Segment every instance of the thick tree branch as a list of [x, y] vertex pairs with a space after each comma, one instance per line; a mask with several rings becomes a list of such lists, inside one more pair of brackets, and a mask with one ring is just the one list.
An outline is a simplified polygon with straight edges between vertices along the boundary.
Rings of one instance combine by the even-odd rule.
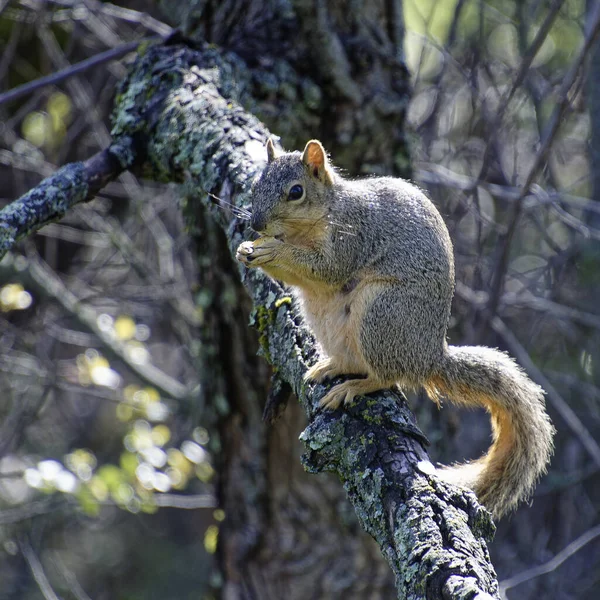
[[[308, 450], [303, 462], [313, 472], [334, 471], [340, 476], [364, 528], [376, 539], [396, 576], [398, 598], [484, 598], [497, 596], [497, 585], [484, 542], [494, 531], [488, 515], [478, 504], [472, 493], [447, 486], [429, 474], [433, 469], [422, 446], [423, 439], [404, 400], [388, 390], [364, 399], [348, 410], [331, 413], [320, 412], [318, 402], [325, 392], [325, 386], [310, 387], [303, 382], [304, 371], [316, 358], [313, 338], [300, 321], [294, 302], [284, 290], [258, 272], [239, 270], [255, 302], [254, 323], [259, 330], [263, 354], [273, 364], [278, 377], [289, 384], [307, 411], [310, 424], [301, 436]], [[164, 179], [187, 181], [188, 202], [203, 201], [226, 231], [232, 253], [246, 235], [247, 223], [233, 216], [250, 207], [249, 186], [267, 158], [263, 146], [269, 134], [265, 127], [236, 103], [243, 99], [244, 88], [236, 83], [236, 60], [207, 47], [197, 52], [183, 46], [153, 49], [138, 61], [122, 85], [115, 113], [113, 135], [145, 138], [147, 150], [142, 167], [145, 174]]]

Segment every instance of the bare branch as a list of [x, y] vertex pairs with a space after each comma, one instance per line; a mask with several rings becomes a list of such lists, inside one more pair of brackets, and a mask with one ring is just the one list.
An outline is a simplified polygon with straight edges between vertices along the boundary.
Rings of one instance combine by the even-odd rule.
[[[555, 318], [562, 319], [567, 321], [578, 322], [594, 328], [600, 329], [600, 316], [584, 311], [559, 304], [545, 298], [536, 297], [530, 293], [518, 294], [510, 293], [506, 293], [502, 295], [499, 306], [516, 306], [529, 308], [537, 311], [546, 313]], [[461, 282], [456, 282], [456, 294], [467, 301], [475, 307], [480, 308], [484, 307], [489, 299], [489, 295], [484, 292], [476, 292]]]
[[107, 353], [124, 362], [130, 370], [146, 383], [156, 388], [163, 396], [173, 398], [177, 400], [187, 399], [197, 396], [195, 386], [189, 388], [150, 363], [132, 360], [125, 343], [103, 330], [98, 324], [98, 315], [91, 307], [86, 305], [71, 291], [65, 286], [58, 276], [39, 259], [32, 259], [27, 260], [25, 268], [31, 279], [31, 283], [37, 288], [41, 288], [50, 297], [76, 318], [87, 330], [93, 332], [102, 343]]
[[62, 600], [54, 591], [46, 575], [41, 562], [34, 551], [28, 537], [24, 536], [19, 542], [20, 549], [42, 594], [46, 600]]
[[212, 495], [208, 494], [189, 495], [161, 493], [155, 493], [152, 499], [155, 504], [160, 507], [176, 508], [186, 510], [195, 510], [203, 508], [215, 508], [218, 506], [216, 498]]
[[588, 544], [600, 536], [600, 524], [594, 528], [590, 529], [569, 544], [550, 560], [543, 564], [527, 570], [501, 582], [500, 585], [500, 593], [502, 598], [506, 598], [506, 591], [532, 579], [551, 572], [555, 570], [569, 558]]
[[89, 69], [105, 63], [122, 57], [130, 52], [135, 51], [140, 44], [155, 41], [155, 37], [147, 39], [126, 43], [98, 54], [73, 65], [64, 68], [49, 75], [39, 78], [0, 94], [0, 105], [16, 100], [37, 90], [43, 87], [51, 85], [55, 85], [71, 77], [84, 72]]
[[[443, 166], [429, 163], [422, 163], [422, 168], [417, 168], [414, 172], [416, 181], [430, 185], [440, 185], [464, 191], [469, 191], [480, 185], [496, 198], [512, 203], [518, 200], [522, 192], [522, 188], [483, 181], [478, 182], [477, 178], [457, 173]], [[546, 192], [542, 194], [533, 193], [538, 190], [532, 186], [534, 191], [530, 190], [523, 199], [524, 210], [537, 209], [541, 206], [554, 205], [559, 202], [577, 209], [583, 209], [600, 213], [600, 206], [594, 201], [584, 197], [561, 192]]]
[[553, 142], [564, 114], [569, 104], [569, 93], [575, 82], [582, 65], [600, 32], [600, 3], [596, 3], [594, 11], [590, 19], [591, 27], [585, 38], [583, 46], [565, 76], [559, 91], [559, 99], [553, 111], [545, 128], [542, 140], [520, 194], [515, 203], [514, 210], [509, 222], [501, 256], [494, 280], [489, 309], [490, 316], [495, 314], [503, 286], [509, 259], [511, 245], [523, 206], [523, 201], [527, 195], [540, 169], [543, 165], [549, 150]]
[[30, 519], [34, 517], [51, 513], [64, 506], [64, 502], [59, 502], [54, 498], [47, 498], [45, 499], [36, 501], [13, 508], [5, 509], [0, 512], [0, 525], [4, 525], [16, 523]]
[[54, 557], [54, 563], [60, 573], [68, 585], [71, 592], [76, 599], [77, 600], [92, 600], [90, 596], [84, 590], [73, 572], [66, 566], [59, 553], [57, 552]]

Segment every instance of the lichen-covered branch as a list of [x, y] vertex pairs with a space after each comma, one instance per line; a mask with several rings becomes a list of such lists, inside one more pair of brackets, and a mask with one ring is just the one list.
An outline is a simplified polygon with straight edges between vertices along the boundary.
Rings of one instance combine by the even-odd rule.
[[0, 211], [0, 259], [21, 239], [30, 235], [42, 227], [63, 217], [70, 208], [79, 203], [90, 200], [108, 183], [114, 179], [129, 166], [132, 156], [130, 140], [122, 137], [120, 143], [98, 153], [86, 161], [67, 164], [22, 197], [8, 205]]
[[[339, 474], [364, 528], [376, 539], [395, 574], [399, 598], [497, 598], [497, 584], [484, 541], [492, 536], [493, 526], [486, 511], [480, 507], [472, 493], [445, 485], [431, 475], [432, 467], [423, 448], [423, 439], [403, 398], [389, 390], [363, 399], [344, 412], [321, 413], [317, 405], [326, 388], [303, 383], [304, 370], [317, 358], [313, 338], [301, 322], [292, 298], [285, 290], [255, 271], [245, 272], [240, 265], [240, 274], [255, 303], [254, 324], [258, 329], [263, 353], [273, 366], [276, 378], [289, 384], [307, 411], [310, 424], [301, 436], [308, 449], [304, 464], [310, 471], [333, 471]], [[263, 147], [269, 133], [258, 120], [239, 106], [244, 80], [238, 59], [211, 48], [192, 49], [184, 45], [152, 48], [136, 62], [120, 89], [113, 117], [115, 142], [122, 137], [138, 140], [146, 150], [136, 166], [143, 174], [161, 180], [184, 182], [189, 202], [203, 202], [226, 231], [231, 252], [247, 235], [247, 222], [235, 216], [249, 207], [249, 185], [267, 160]]]

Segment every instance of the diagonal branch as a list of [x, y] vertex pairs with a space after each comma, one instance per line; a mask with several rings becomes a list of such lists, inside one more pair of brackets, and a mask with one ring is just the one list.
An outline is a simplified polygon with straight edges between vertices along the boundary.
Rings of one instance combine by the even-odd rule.
[[50, 583], [40, 560], [34, 550], [28, 537], [25, 536], [19, 540], [19, 544], [21, 552], [30, 569], [32, 575], [38, 586], [41, 593], [46, 600], [60, 600], [59, 596], [54, 591]]
[[600, 4], [597, 3], [589, 20], [591, 24], [582, 47], [565, 76], [558, 92], [558, 101], [545, 127], [540, 144], [535, 156], [531, 167], [514, 206], [507, 228], [507, 232], [494, 279], [490, 296], [490, 303], [487, 309], [488, 319], [492, 319], [495, 315], [504, 285], [505, 278], [508, 268], [513, 237], [523, 209], [524, 200], [527, 196], [536, 178], [544, 163], [569, 105], [569, 94], [576, 81], [583, 64], [600, 32]]
[[[322, 386], [310, 387], [303, 382], [303, 374], [316, 357], [313, 338], [300, 321], [295, 305], [284, 290], [256, 271], [244, 272], [240, 266], [241, 276], [255, 303], [254, 321], [259, 330], [264, 354], [273, 365], [279, 378], [288, 383], [306, 410], [310, 423], [301, 436], [307, 450], [303, 463], [311, 472], [332, 471], [339, 475], [363, 527], [375, 538], [396, 576], [398, 598], [489, 598], [497, 596], [497, 586], [484, 541], [492, 532], [491, 521], [470, 492], [446, 486], [430, 475], [434, 470], [423, 448], [423, 439], [404, 400], [390, 391], [380, 392], [342, 412], [320, 413], [318, 401], [327, 390]], [[155, 178], [186, 181], [189, 202], [203, 202], [226, 231], [231, 253], [247, 235], [246, 222], [234, 217], [248, 208], [250, 184], [266, 161], [264, 146], [269, 134], [264, 125], [237, 104], [246, 100], [243, 69], [237, 70], [237, 59], [207, 47], [195, 52], [183, 46], [152, 49], [135, 64], [127, 80], [122, 83], [114, 116], [113, 134], [141, 137], [147, 150], [142, 172]], [[220, 199], [218, 204], [211, 202], [212, 194]]]
[[43, 87], [60, 83], [66, 79], [109, 61], [118, 59], [135, 50], [141, 44], [152, 40], [150, 39], [131, 42], [126, 43], [98, 54], [73, 65], [64, 68], [51, 74], [44, 76], [0, 94], [0, 104], [2, 104], [16, 100], [37, 90]]
[[98, 322], [98, 315], [95, 310], [81, 301], [42, 260], [34, 258], [20, 262], [21, 275], [25, 277], [27, 286], [40, 291], [57, 302], [65, 310], [69, 313], [87, 330], [91, 332], [101, 341], [104, 351], [110, 356], [122, 361], [134, 373], [144, 382], [155, 388], [165, 397], [177, 400], [195, 399], [198, 395], [196, 386], [187, 387], [151, 363], [132, 360], [126, 344], [101, 328]]

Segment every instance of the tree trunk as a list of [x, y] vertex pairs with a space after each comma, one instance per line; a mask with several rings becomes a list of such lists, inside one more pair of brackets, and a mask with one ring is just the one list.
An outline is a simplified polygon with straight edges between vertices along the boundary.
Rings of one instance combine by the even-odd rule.
[[337, 165], [355, 174], [377, 172], [392, 175], [408, 175], [409, 161], [404, 125], [405, 114], [410, 97], [408, 72], [403, 60], [404, 23], [401, 0], [374, 0], [366, 3], [353, 0], [294, 0], [284, 3], [274, 0], [199, 0], [193, 3], [163, 2], [167, 17], [175, 15], [185, 35], [197, 40], [202, 40], [234, 53], [244, 61], [249, 71], [248, 88], [242, 99], [244, 105], [282, 139], [283, 145], [291, 149], [303, 147], [310, 137], [317, 137], [335, 157]]
[[[256, 306], [251, 319], [258, 330], [261, 352], [276, 369], [275, 386], [291, 386], [309, 416], [309, 425], [300, 436], [309, 451], [303, 462], [312, 472], [333, 471], [340, 476], [362, 526], [374, 537], [394, 573], [398, 598], [468, 597], [475, 592], [495, 593], [497, 589], [484, 541], [491, 533], [489, 517], [476, 503], [473, 495], [450, 488], [427, 476], [429, 462], [422, 448], [422, 437], [404, 403], [388, 391], [378, 394], [376, 402], [364, 400], [337, 417], [319, 410], [318, 400], [326, 390], [318, 385], [314, 391], [302, 382], [306, 367], [316, 359], [314, 341], [301, 322], [294, 303], [284, 289], [255, 270], [246, 272], [238, 265]], [[246, 222], [231, 217], [249, 206], [249, 186], [265, 158], [263, 144], [269, 134], [261, 123], [235, 105], [247, 88], [246, 70], [232, 70], [231, 58], [207, 46], [196, 52], [182, 45], [149, 50], [136, 64], [128, 79], [123, 82], [112, 132], [121, 145], [126, 138], [142, 139], [148, 152], [143, 158], [143, 173], [156, 178], [189, 178], [186, 212], [191, 220], [207, 197], [199, 191], [208, 190], [213, 216], [228, 233], [222, 244], [232, 252], [245, 237]], [[259, 394], [251, 390], [254, 369], [238, 367], [237, 373], [247, 373], [236, 389], [248, 391], [248, 397], [241, 396], [243, 412], [233, 405], [224, 425], [225, 448], [230, 450], [223, 468], [222, 503], [231, 520], [223, 527], [222, 553], [227, 597], [251, 598], [257, 582], [270, 581], [271, 561], [265, 559], [274, 549], [264, 542], [278, 538], [278, 523], [269, 511], [277, 494], [265, 483], [274, 480], [256, 450], [265, 447], [259, 417]], [[342, 533], [345, 540], [320, 535], [309, 544], [327, 556], [328, 574], [338, 563], [341, 548], [346, 548], [351, 530], [332, 521], [329, 527]], [[220, 355], [204, 342], [215, 364], [209, 370], [213, 379], [223, 365], [222, 348], [232, 335], [224, 335]], [[306, 524], [321, 520], [322, 507], [314, 503], [315, 515], [304, 501]], [[213, 299], [225, 308], [238, 294], [222, 295]], [[209, 230], [202, 219], [195, 224], [200, 236], [213, 237]], [[209, 258], [199, 257], [206, 265], [225, 255], [214, 247]], [[287, 593], [303, 583], [294, 579]], [[303, 494], [317, 484], [302, 485]], [[224, 373], [224, 389], [232, 380]], [[295, 569], [288, 564], [285, 571], [292, 574]], [[281, 395], [274, 394], [270, 399], [281, 401]], [[316, 587], [326, 589], [325, 583], [317, 582]], [[228, 322], [221, 315], [216, 322]]]

